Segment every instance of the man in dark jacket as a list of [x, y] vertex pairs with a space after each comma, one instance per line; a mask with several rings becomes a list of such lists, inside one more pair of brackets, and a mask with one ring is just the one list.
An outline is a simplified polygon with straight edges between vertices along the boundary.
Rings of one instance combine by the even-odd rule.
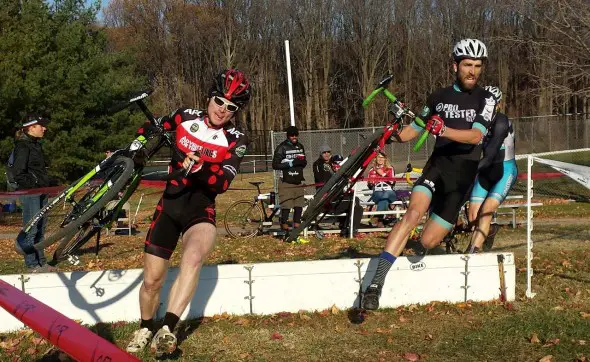
[[331, 153], [331, 149], [328, 145], [324, 145], [320, 147], [320, 155], [318, 159], [313, 163], [312, 168], [313, 166], [314, 181], [316, 185], [316, 192], [326, 182], [330, 179], [334, 172], [331, 165], [330, 160], [332, 155]]
[[278, 184], [279, 198], [281, 209], [281, 229], [285, 231], [289, 231], [288, 219], [291, 209], [294, 209], [293, 223], [293, 227], [298, 227], [301, 221], [302, 210], [305, 203], [304, 197], [305, 193], [304, 188], [300, 186], [304, 180], [303, 171], [307, 164], [304, 147], [298, 140], [299, 132], [296, 126], [291, 126], [286, 129], [287, 139], [278, 145], [274, 152], [272, 166], [274, 170], [281, 170], [281, 179]]
[[[51, 182], [47, 170], [48, 164], [44, 155], [40, 141], [44, 136], [49, 120], [36, 115], [28, 115], [17, 132], [15, 138], [13, 173], [15, 181], [18, 185], [17, 190], [35, 189], [51, 186]], [[23, 208], [23, 225], [27, 224], [47, 203], [48, 198], [46, 194], [33, 193], [20, 197]], [[46, 259], [43, 252], [28, 253], [24, 257], [26, 267], [32, 272], [47, 272], [53, 269], [46, 264]], [[31, 230], [23, 242], [23, 246], [31, 246], [42, 241], [45, 227], [46, 219], [42, 218]]]

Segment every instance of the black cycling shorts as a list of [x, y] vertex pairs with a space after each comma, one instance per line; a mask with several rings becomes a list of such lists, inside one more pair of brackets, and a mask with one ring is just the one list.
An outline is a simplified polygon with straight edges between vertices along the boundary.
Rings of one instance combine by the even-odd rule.
[[478, 175], [479, 184], [486, 190], [490, 191], [489, 190], [501, 180], [504, 174], [504, 165], [503, 162], [493, 163], [489, 166], [481, 170]]
[[477, 173], [478, 161], [468, 160], [454, 156], [439, 156], [433, 155], [428, 161], [423, 171], [422, 175], [416, 182], [413, 191], [423, 191], [431, 194], [431, 218], [438, 221], [445, 227], [450, 228], [456, 221], [461, 208], [468, 198]]
[[156, 207], [151, 225], [146, 237], [144, 250], [145, 252], [168, 260], [174, 251], [180, 236], [183, 233], [192, 226], [199, 223], [208, 223], [216, 225], [216, 216], [215, 203], [208, 197], [199, 192], [192, 192], [185, 190], [187, 192], [181, 192], [173, 195], [165, 192]]

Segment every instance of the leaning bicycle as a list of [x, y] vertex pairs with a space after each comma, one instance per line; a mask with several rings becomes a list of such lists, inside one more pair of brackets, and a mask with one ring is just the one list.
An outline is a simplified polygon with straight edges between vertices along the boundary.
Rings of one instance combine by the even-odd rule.
[[[265, 182], [259, 181], [249, 183], [257, 188], [257, 195], [251, 200], [239, 200], [230, 205], [225, 213], [223, 221], [225, 229], [230, 237], [235, 238], [250, 238], [263, 233], [265, 227], [269, 227], [273, 225], [273, 219], [280, 212], [280, 208], [275, 201], [276, 200], [274, 192], [266, 193], [262, 193], [260, 187]], [[266, 211], [272, 207], [272, 211]]]
[[[417, 116], [402, 102], [386, 89], [394, 77], [390, 75], [381, 81], [378, 86], [363, 102], [363, 106], [367, 106], [379, 93], [383, 93], [389, 100], [388, 113], [393, 116], [393, 120], [389, 123], [372, 138], [366, 140], [364, 144], [352, 152], [341, 167], [316, 193], [303, 214], [301, 224], [286, 234], [285, 242], [295, 242], [300, 234], [313, 223], [318, 224], [317, 218], [330, 208], [331, 202], [339, 199], [354, 186], [356, 182], [362, 175], [371, 162], [401, 127], [404, 120], [409, 118], [424, 127], [424, 122]], [[418, 151], [428, 136], [428, 132], [424, 132], [414, 147], [414, 151]]]
[[[182, 153], [175, 145], [171, 134], [166, 132], [143, 101], [152, 91], [144, 91], [133, 96], [112, 112], [119, 111], [133, 104], [137, 105], [154, 127], [150, 134], [137, 136], [127, 147], [116, 151], [109, 157], [102, 161], [94, 168], [59, 194], [36, 214], [20, 231], [15, 242], [15, 249], [22, 254], [44, 249], [54, 244], [59, 243], [53, 255], [53, 264], [68, 258], [72, 263], [76, 263], [78, 259], [72, 255], [94, 236], [100, 237], [100, 231], [115, 221], [123, 206], [139, 186], [143, 169], [147, 161], [163, 147], [170, 147], [173, 151]], [[30, 248], [23, 249], [21, 243], [31, 230], [32, 226], [43, 219], [45, 224], [44, 240]], [[120, 197], [114, 206], [106, 208], [107, 202]], [[178, 170], [173, 174], [168, 175], [165, 179], [177, 177], [182, 170]]]

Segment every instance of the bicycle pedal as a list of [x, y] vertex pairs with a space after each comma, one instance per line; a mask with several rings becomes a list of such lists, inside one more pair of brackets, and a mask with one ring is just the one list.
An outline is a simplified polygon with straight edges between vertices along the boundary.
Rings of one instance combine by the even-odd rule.
[[67, 259], [70, 264], [76, 266], [80, 264], [80, 261], [78, 256], [73, 255], [69, 255]]

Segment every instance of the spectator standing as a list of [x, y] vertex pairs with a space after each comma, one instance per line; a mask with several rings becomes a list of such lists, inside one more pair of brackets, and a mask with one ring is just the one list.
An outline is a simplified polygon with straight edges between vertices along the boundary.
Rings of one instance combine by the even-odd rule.
[[301, 217], [305, 201], [304, 194], [305, 196], [304, 188], [300, 186], [304, 180], [303, 170], [307, 164], [304, 147], [298, 140], [299, 132], [296, 126], [291, 126], [286, 129], [286, 140], [279, 144], [274, 152], [272, 164], [273, 169], [281, 171], [280, 179], [278, 184], [279, 198], [281, 210], [280, 222], [282, 231], [289, 231], [288, 220], [291, 209], [294, 209], [293, 224], [294, 228], [298, 227], [301, 222]]
[[[48, 164], [42, 148], [41, 141], [45, 134], [49, 120], [34, 114], [29, 114], [25, 119], [15, 136], [13, 171], [18, 190], [25, 190], [48, 187], [53, 185], [47, 172]], [[23, 225], [27, 224], [48, 202], [48, 195], [39, 193], [31, 193], [20, 198], [23, 209]], [[36, 251], [25, 255], [24, 260], [29, 272], [36, 273], [49, 272], [55, 270], [47, 262], [43, 251]], [[21, 247], [25, 250], [42, 241], [46, 223], [46, 218], [42, 218], [35, 224], [22, 242]]]

